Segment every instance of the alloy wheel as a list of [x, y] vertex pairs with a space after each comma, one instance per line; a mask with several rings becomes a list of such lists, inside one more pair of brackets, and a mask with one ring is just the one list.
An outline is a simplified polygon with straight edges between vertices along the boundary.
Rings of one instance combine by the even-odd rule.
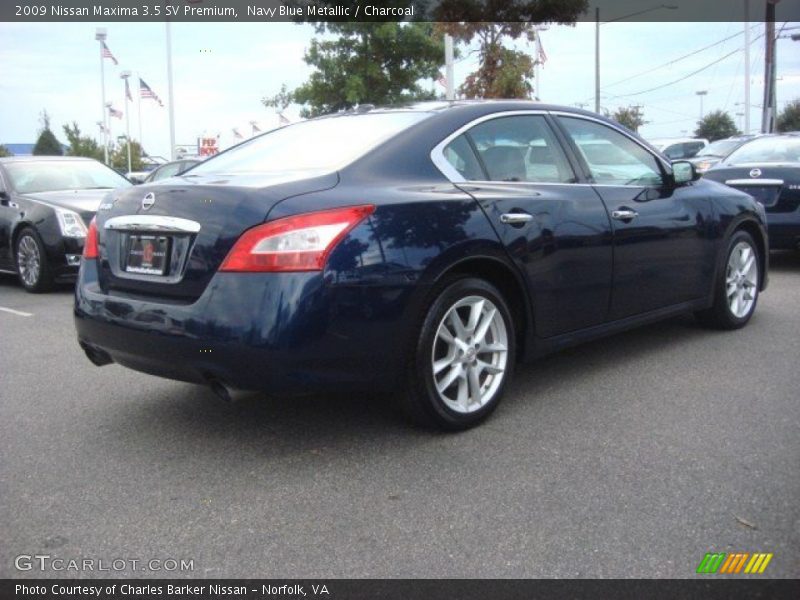
[[501, 385], [506, 371], [508, 350], [508, 331], [501, 312], [491, 300], [482, 296], [472, 295], [460, 299], [445, 314], [438, 327], [434, 340], [431, 361], [434, 384], [440, 398], [448, 408], [459, 413], [471, 413], [481, 409], [494, 397]]
[[758, 263], [756, 253], [751, 245], [745, 241], [739, 241], [732, 250], [729, 256], [726, 273], [726, 293], [729, 309], [734, 316], [741, 319], [748, 315], [752, 309], [756, 299], [758, 286]]
[[35, 286], [39, 279], [41, 271], [41, 257], [38, 245], [34, 239], [29, 235], [23, 235], [18, 244], [17, 257], [18, 267], [21, 278], [26, 285], [30, 287]]

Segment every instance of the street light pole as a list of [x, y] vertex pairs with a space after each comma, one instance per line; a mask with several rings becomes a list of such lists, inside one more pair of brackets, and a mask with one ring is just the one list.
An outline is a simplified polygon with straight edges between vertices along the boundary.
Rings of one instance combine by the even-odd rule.
[[170, 21], [166, 20], [166, 42], [167, 60], [168, 82], [169, 112], [170, 148], [170, 154], [171, 160], [176, 160], [175, 147], [175, 134], [174, 111], [173, 79], [172, 58], [171, 31]]
[[704, 96], [708, 94], [707, 90], [696, 91], [696, 95], [700, 97], [700, 120], [702, 121], [704, 117], [704, 111], [703, 102]]
[[95, 39], [99, 42], [101, 74], [101, 87], [102, 109], [103, 138], [104, 158], [105, 165], [109, 163], [108, 150], [108, 130], [107, 111], [105, 95], [104, 72], [104, 66], [103, 45], [107, 37], [107, 32], [105, 28], [96, 28]]
[[125, 70], [120, 73], [120, 77], [124, 82], [124, 102], [125, 108], [126, 130], [127, 154], [127, 161], [128, 173], [132, 172], [131, 153], [130, 130], [130, 120], [129, 115], [130, 111], [129, 102], [129, 90], [128, 79], [131, 75], [131, 71]]

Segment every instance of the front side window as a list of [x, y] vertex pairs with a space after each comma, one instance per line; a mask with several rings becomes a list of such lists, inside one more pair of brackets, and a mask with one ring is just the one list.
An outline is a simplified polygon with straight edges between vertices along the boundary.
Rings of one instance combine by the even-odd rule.
[[[458, 148], [464, 148], [467, 137], [471, 145], [466, 143], [467, 149], [475, 148], [486, 177], [491, 181], [566, 183], [575, 182], [575, 176], [558, 142], [543, 117], [534, 115], [522, 115], [496, 118], [480, 123], [452, 142], [445, 150], [445, 158], [457, 154], [461, 157], [462, 153]], [[450, 162], [461, 172], [458, 163]], [[466, 171], [461, 173], [468, 179], [476, 178], [467, 176]], [[465, 165], [471, 164], [466, 160]], [[460, 138], [465, 138], [463, 143]]]
[[177, 162], [172, 164], [166, 165], [158, 169], [153, 175], [151, 181], [156, 181], [174, 176], [176, 174], [180, 171], [182, 164], [183, 163]]
[[349, 163], [362, 156], [374, 147], [405, 129], [431, 116], [430, 112], [399, 112], [347, 114], [304, 121], [271, 131], [247, 141], [229, 150], [208, 159], [195, 167], [188, 176], [204, 173], [238, 173], [319, 170], [331, 170]]
[[568, 117], [558, 117], [564, 126], [588, 166], [594, 183], [610, 185], [625, 185], [658, 186], [663, 185], [663, 176], [657, 160], [652, 154], [628, 137], [606, 125], [583, 119]]

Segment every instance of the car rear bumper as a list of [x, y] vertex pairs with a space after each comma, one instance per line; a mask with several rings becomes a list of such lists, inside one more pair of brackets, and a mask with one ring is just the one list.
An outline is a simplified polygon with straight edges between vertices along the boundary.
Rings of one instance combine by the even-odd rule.
[[201, 297], [190, 304], [169, 303], [118, 293], [106, 294], [98, 284], [96, 262], [90, 261], [83, 265], [76, 290], [74, 313], [79, 342], [93, 362], [103, 365], [108, 359], [135, 370], [167, 378], [196, 383], [218, 381], [232, 388], [287, 393], [314, 391], [334, 386], [390, 389], [396, 382], [397, 352], [391, 347], [401, 339], [403, 306], [379, 305], [382, 292], [372, 298], [369, 291], [327, 286], [320, 273], [217, 273]]

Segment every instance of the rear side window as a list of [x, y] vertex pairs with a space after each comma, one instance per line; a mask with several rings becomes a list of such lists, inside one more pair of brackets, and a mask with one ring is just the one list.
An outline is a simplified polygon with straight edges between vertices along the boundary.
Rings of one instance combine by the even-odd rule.
[[[542, 116], [522, 115], [495, 118], [476, 125], [445, 148], [445, 158], [467, 179], [487, 178], [492, 181], [523, 182], [570, 183], [575, 181], [575, 176], [557, 140]], [[477, 150], [479, 160], [475, 160], [472, 146]]]
[[599, 184], [614, 185], [626, 185], [659, 186], [663, 184], [663, 176], [656, 157], [625, 135], [605, 125], [584, 119], [568, 117], [558, 117], [564, 126], [588, 166], [594, 182]]

